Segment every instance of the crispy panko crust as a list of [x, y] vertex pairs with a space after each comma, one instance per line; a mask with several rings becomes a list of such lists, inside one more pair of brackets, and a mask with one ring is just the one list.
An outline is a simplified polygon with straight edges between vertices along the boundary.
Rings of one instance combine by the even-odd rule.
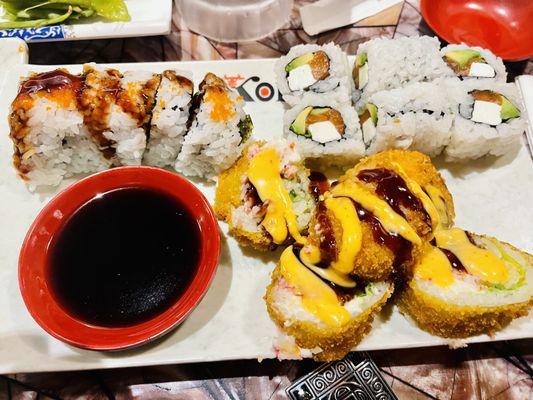
[[[353, 168], [349, 170], [338, 180], [343, 181], [349, 179], [355, 180], [358, 172], [365, 169], [382, 168], [394, 170], [392, 163], [396, 163], [400, 165], [407, 175], [421, 186], [431, 184], [441, 191], [449, 211], [451, 222], [454, 218], [454, 208], [452, 196], [448, 190], [443, 179], [431, 162], [430, 158], [420, 152], [401, 150], [390, 150], [364, 158]], [[365, 280], [385, 280], [390, 279], [392, 273], [399, 272], [400, 277], [410, 277], [412, 273], [412, 267], [421, 253], [421, 247], [417, 246], [412, 247], [410, 260], [399, 266], [396, 271], [394, 267], [395, 255], [389, 248], [375, 242], [370, 225], [362, 220], [362, 247], [355, 261], [354, 274]], [[432, 228], [424, 221], [424, 216], [421, 212], [409, 209], [403, 209], [407, 221], [417, 232], [423, 241], [432, 239]], [[375, 190], [374, 184], [359, 181], [371, 191]]]
[[[412, 280], [399, 292], [396, 302], [401, 312], [411, 317], [421, 329], [438, 336], [446, 338], [463, 338], [483, 334], [492, 334], [508, 325], [513, 319], [527, 315], [533, 304], [533, 298], [523, 302], [493, 307], [469, 306], [459, 306], [447, 303], [423, 291], [416, 285], [416, 281]], [[490, 237], [468, 233], [476, 242], [479, 238], [484, 238], [503, 246], [508, 250], [521, 254], [530, 268], [533, 267], [533, 256], [520, 250], [509, 244]]]
[[503, 328], [516, 318], [527, 315], [533, 303], [533, 299], [525, 302], [495, 307], [481, 307], [455, 306], [439, 300], [423, 292], [410, 282], [397, 298], [397, 304], [401, 312], [409, 316], [417, 323], [418, 327], [432, 334], [446, 338], [463, 338], [483, 334], [491, 334]]
[[242, 205], [241, 195], [243, 179], [245, 173], [249, 166], [249, 158], [247, 157], [249, 146], [243, 150], [242, 156], [228, 169], [219, 175], [215, 197], [214, 208], [217, 218], [228, 223], [230, 229], [230, 233], [242, 246], [250, 246], [258, 250], [266, 251], [270, 249], [272, 245], [272, 239], [262, 230], [255, 232], [249, 232], [233, 226], [231, 222], [231, 210]]
[[[393, 274], [398, 271], [402, 273], [410, 269], [411, 261], [408, 266], [399, 265], [395, 267], [395, 254], [387, 247], [376, 243], [370, 225], [362, 221], [362, 244], [361, 249], [356, 258], [353, 274], [366, 281], [380, 281], [390, 279]], [[421, 248], [417, 246], [412, 246], [411, 251], [411, 260], [416, 260], [419, 256], [421, 252]]]
[[340, 328], [319, 328], [314, 324], [306, 322], [291, 321], [290, 326], [285, 326], [286, 319], [277, 309], [274, 304], [273, 295], [274, 288], [279, 282], [281, 275], [277, 267], [272, 274], [272, 280], [266, 291], [265, 300], [270, 317], [283, 332], [293, 337], [299, 347], [303, 348], [312, 349], [316, 347], [321, 347], [322, 351], [313, 355], [313, 358], [318, 361], [330, 361], [342, 359], [348, 352], [356, 346], [371, 329], [375, 314], [379, 312], [393, 292], [393, 288], [392, 283], [390, 290], [378, 301], [362, 313]]

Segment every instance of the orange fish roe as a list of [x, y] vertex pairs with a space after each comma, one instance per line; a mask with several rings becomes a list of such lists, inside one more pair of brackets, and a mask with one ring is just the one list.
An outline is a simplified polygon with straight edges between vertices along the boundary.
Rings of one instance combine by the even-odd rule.
[[76, 108], [77, 106], [76, 99], [77, 93], [72, 90], [68, 88], [64, 88], [64, 89], [52, 91], [51, 93], [38, 93], [38, 96], [46, 97], [49, 100], [54, 102], [63, 108]]
[[227, 91], [222, 87], [213, 86], [208, 88], [205, 97], [205, 101], [213, 104], [213, 108], [210, 114], [210, 118], [215, 122], [225, 122], [231, 118], [235, 115], [234, 104], [230, 98]]

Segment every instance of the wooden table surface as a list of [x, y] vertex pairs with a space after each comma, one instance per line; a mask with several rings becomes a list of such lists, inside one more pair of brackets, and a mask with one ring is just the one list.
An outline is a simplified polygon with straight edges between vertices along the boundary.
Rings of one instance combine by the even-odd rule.
[[[58, 373], [19, 374], [0, 377], [0, 399], [37, 399], [60, 398], [107, 399], [285, 399], [284, 390], [292, 381], [317, 367], [317, 363], [310, 361], [282, 361], [268, 360], [260, 363], [256, 361], [225, 362]], [[432, 33], [421, 17], [418, 1], [410, 0], [362, 23], [310, 37], [302, 29], [297, 8], [309, 0], [295, 0], [295, 6], [289, 23], [266, 38], [248, 43], [220, 43], [188, 31], [174, 8], [172, 30], [169, 36], [77, 42], [38, 43], [30, 45], [30, 62], [37, 64], [71, 64], [89, 62], [135, 62], [279, 57], [295, 44], [313, 42], [324, 43], [333, 41], [353, 55], [359, 43], [374, 37], [397, 37]], [[530, 366], [533, 361], [533, 340], [474, 345], [460, 349], [437, 348], [371, 352], [371, 356], [380, 368], [386, 380], [400, 400], [433, 399], [533, 400], [533, 374]], [[533, 72], [533, 59], [507, 64], [511, 76]]]

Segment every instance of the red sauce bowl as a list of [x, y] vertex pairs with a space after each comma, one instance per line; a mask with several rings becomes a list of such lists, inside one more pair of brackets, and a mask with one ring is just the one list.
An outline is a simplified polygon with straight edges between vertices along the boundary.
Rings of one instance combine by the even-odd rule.
[[450, 43], [464, 43], [471, 46], [480, 46], [488, 49], [505, 60], [512, 61], [522, 60], [533, 56], [533, 30], [531, 26], [533, 19], [533, 1], [527, 0], [448, 0], [444, 1], [426, 0], [421, 0], [420, 4], [423, 17], [431, 28], [442, 38]]
[[[200, 191], [189, 181], [178, 175], [161, 169], [148, 167], [121, 167], [95, 174], [69, 186], [52, 199], [41, 211], [30, 228], [23, 243], [19, 258], [19, 284], [22, 296], [28, 310], [37, 323], [52, 336], [74, 346], [92, 350], [116, 350], [138, 346], [159, 337], [179, 324], [198, 304], [208, 289], [216, 270], [219, 258], [220, 242], [217, 220], [209, 203]], [[151, 189], [161, 191], [175, 198], [184, 205], [198, 224], [201, 242], [199, 246], [200, 251], [198, 267], [192, 281], [182, 295], [166, 310], [149, 320], [138, 324], [122, 327], [104, 327], [91, 325], [72, 316], [55, 300], [48, 277], [50, 246], [55, 236], [73, 213], [81, 206], [98, 194], [116, 189], [129, 187]]]

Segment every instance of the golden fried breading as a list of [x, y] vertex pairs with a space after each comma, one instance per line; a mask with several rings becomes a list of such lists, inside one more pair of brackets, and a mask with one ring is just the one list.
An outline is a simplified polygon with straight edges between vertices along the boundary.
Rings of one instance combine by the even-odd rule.
[[[369, 224], [362, 222], [362, 247], [355, 260], [355, 264], [353, 274], [366, 281], [377, 281], [390, 279], [393, 272], [399, 272], [403, 275], [412, 268], [411, 266], [421, 253], [421, 247], [412, 245], [409, 249], [403, 250], [411, 253], [410, 258], [404, 263], [395, 265], [397, 254], [394, 254], [392, 250], [385, 246], [379, 244], [374, 240], [372, 229]], [[410, 246], [406, 241], [405, 246]]]
[[243, 177], [248, 169], [250, 162], [248, 156], [249, 145], [243, 150], [243, 154], [230, 168], [220, 174], [218, 178], [218, 182], [215, 196], [214, 209], [216, 215], [219, 220], [223, 220], [228, 223], [230, 230], [230, 234], [235, 237], [240, 244], [246, 246], [251, 246], [259, 250], [268, 251], [272, 243], [271, 237], [261, 229], [255, 232], [250, 232], [237, 227], [233, 226], [231, 216], [232, 208], [237, 208], [243, 204], [241, 197], [243, 181]]
[[[404, 288], [396, 293], [397, 297], [396, 302], [400, 311], [413, 319], [420, 328], [432, 334], [447, 338], [463, 338], [483, 334], [492, 334], [508, 325], [513, 319], [527, 315], [533, 304], [533, 296], [525, 301], [512, 303], [496, 306], [479, 306], [455, 305], [444, 301], [422, 290], [417, 284], [417, 279], [416, 278], [405, 284]], [[489, 237], [468, 233], [476, 243], [480, 238], [484, 238], [503, 247], [507, 253], [519, 253], [525, 261], [526, 268], [533, 268], [533, 256], [518, 249], [513, 246]]]
[[276, 308], [273, 293], [282, 278], [278, 267], [272, 272], [272, 280], [264, 297], [270, 317], [283, 332], [293, 337], [299, 347], [309, 349], [320, 347], [322, 351], [313, 355], [313, 358], [318, 361], [331, 361], [341, 359], [358, 344], [371, 329], [375, 314], [379, 312], [393, 292], [393, 288], [392, 283], [388, 292], [370, 307], [355, 317], [348, 323], [339, 328], [325, 328], [319, 327], [310, 322], [294, 321], [287, 321], [286, 317]]
[[240, 158], [229, 168], [221, 173], [218, 178], [218, 182], [215, 195], [214, 210], [216, 215], [219, 220], [223, 220], [229, 223], [231, 216], [231, 209], [242, 204], [241, 196], [242, 188], [242, 179], [249, 166], [249, 160], [247, 156], [246, 157], [248, 148], [245, 148]]
[[399, 294], [396, 303], [402, 313], [408, 315], [417, 323], [418, 327], [435, 335], [447, 338], [463, 338], [483, 334], [492, 334], [506, 326], [514, 319], [528, 314], [529, 310], [533, 305], [533, 298], [525, 302], [495, 307], [461, 306], [446, 303], [421, 291], [410, 282]]

